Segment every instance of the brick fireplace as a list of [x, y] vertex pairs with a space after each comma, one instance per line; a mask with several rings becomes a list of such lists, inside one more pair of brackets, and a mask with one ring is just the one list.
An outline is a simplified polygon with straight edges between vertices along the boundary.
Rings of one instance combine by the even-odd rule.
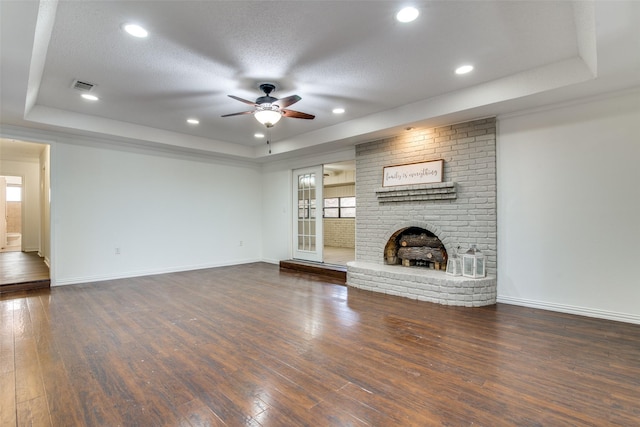
[[[362, 144], [356, 147], [356, 193], [358, 208], [356, 223], [356, 260], [348, 264], [347, 285], [355, 287], [448, 305], [479, 306], [494, 304], [496, 300], [497, 225], [496, 214], [496, 169], [495, 118], [490, 118], [424, 130], [407, 132], [395, 137]], [[436, 237], [441, 246], [440, 252], [432, 252], [432, 257], [449, 256], [466, 251], [473, 243], [487, 256], [487, 278], [476, 279], [446, 275], [442, 264], [438, 265], [427, 255], [424, 260], [403, 263], [391, 258], [390, 243], [407, 230], [411, 232]], [[443, 182], [389, 187], [382, 187], [382, 167], [422, 162], [443, 159]]]

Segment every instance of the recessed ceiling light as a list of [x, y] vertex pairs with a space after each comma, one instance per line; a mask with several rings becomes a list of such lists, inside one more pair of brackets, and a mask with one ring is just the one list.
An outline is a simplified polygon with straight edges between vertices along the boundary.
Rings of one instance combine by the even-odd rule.
[[419, 16], [419, 12], [416, 8], [412, 7], [406, 7], [402, 9], [396, 14], [396, 18], [399, 22], [406, 23], [414, 21]]
[[189, 118], [188, 120], [187, 118], [187, 123], [194, 125], [195, 125], [199, 124], [199, 120], [194, 118]]
[[345, 109], [343, 108], [335, 108], [332, 110], [333, 114], [343, 114], [345, 111]]
[[82, 94], [81, 97], [87, 100], [94, 101], [100, 100], [99, 99], [97, 96], [89, 94]]
[[262, 133], [255, 133], [254, 136], [256, 138], [264, 138], [265, 135]]
[[135, 37], [142, 38], [146, 37], [148, 36], [148, 32], [142, 27], [136, 24], [126, 24], [122, 27], [127, 33]]
[[461, 74], [465, 74], [470, 72], [475, 68], [471, 65], [465, 65], [458, 67], [455, 71], [455, 73], [461, 75]]

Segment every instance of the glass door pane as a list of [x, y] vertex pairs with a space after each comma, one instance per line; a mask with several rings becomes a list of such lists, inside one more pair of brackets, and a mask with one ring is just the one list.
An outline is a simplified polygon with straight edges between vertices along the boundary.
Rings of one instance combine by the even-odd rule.
[[315, 261], [322, 261], [322, 218], [318, 216], [322, 209], [317, 207], [322, 206], [319, 201], [322, 200], [322, 166], [293, 171], [294, 201], [294, 239], [293, 258]]

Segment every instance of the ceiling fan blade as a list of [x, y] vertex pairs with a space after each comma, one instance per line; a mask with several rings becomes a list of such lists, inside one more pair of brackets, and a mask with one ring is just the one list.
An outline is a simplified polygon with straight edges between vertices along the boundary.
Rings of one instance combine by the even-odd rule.
[[297, 95], [292, 95], [287, 97], [279, 99], [275, 102], [273, 103], [283, 109], [301, 100], [301, 97]]
[[244, 112], [233, 113], [224, 115], [220, 116], [222, 117], [226, 117], [240, 115], [252, 114], [256, 111], [246, 111]]
[[255, 102], [251, 101], [241, 98], [238, 97], [233, 95], [227, 95], [230, 97], [241, 102], [251, 105], [255, 106], [257, 105]]
[[316, 117], [313, 115], [309, 114], [292, 110], [288, 110], [284, 109], [286, 110], [281, 110], [283, 115], [286, 117], [294, 118], [307, 119], [313, 119]]

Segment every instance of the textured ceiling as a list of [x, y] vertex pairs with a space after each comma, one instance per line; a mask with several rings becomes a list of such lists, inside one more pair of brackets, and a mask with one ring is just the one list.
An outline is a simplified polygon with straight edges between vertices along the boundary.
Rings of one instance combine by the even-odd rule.
[[[253, 133], [266, 130], [249, 115], [221, 118], [223, 114], [248, 110], [252, 107], [227, 97], [229, 93], [252, 101], [261, 95], [257, 86], [264, 81], [277, 84], [276, 98], [297, 94], [303, 99], [289, 108], [316, 115], [313, 121], [283, 118], [270, 132], [274, 154], [290, 152], [316, 146], [332, 147], [341, 142], [352, 143], [400, 129], [404, 126], [498, 114], [514, 108], [528, 108], [542, 102], [555, 102], [639, 84], [639, 49], [623, 57], [622, 49], [639, 47], [639, 2], [604, 2], [532, 1], [413, 2], [422, 13], [414, 23], [402, 24], [393, 19], [399, 3], [388, 1], [66, 1], [37, 3], [29, 0], [21, 2], [2, 2], [2, 123], [6, 125], [59, 129], [74, 133], [101, 135], [246, 158], [267, 158], [263, 140], [254, 139]], [[82, 100], [71, 85], [75, 78], [97, 84], [92, 92], [101, 99], [93, 103]], [[151, 32], [147, 39], [134, 39], [123, 32], [120, 25], [133, 21], [143, 25]], [[466, 62], [475, 65], [473, 73], [458, 77], [452, 70]], [[338, 106], [347, 109], [344, 115], [333, 115], [331, 109]], [[587, 86], [603, 73], [608, 82]], [[188, 116], [200, 119], [199, 126], [186, 124]]]

